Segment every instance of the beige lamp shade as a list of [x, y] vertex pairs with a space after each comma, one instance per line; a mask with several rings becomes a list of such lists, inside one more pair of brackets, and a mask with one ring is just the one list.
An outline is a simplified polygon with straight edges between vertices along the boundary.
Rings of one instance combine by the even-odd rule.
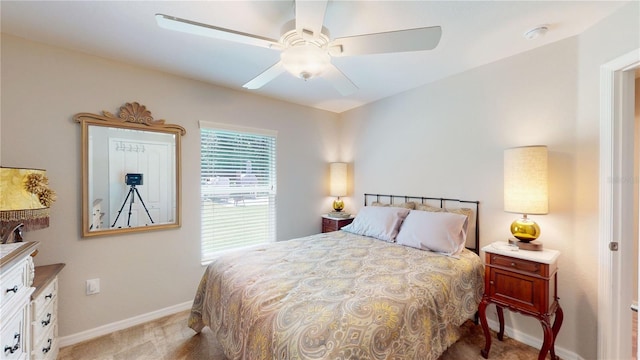
[[547, 165], [548, 154], [546, 146], [527, 146], [507, 149], [504, 152], [504, 211], [508, 212], [524, 214], [548, 214], [548, 163]]
[[347, 163], [330, 163], [330, 195], [335, 197], [346, 196], [347, 194]]
[[6, 241], [6, 237], [17, 225], [22, 224], [23, 229], [27, 231], [45, 228], [49, 226], [49, 207], [55, 200], [55, 192], [48, 187], [48, 180], [45, 170], [35, 169], [28, 169], [0, 167], [0, 226], [3, 242]]

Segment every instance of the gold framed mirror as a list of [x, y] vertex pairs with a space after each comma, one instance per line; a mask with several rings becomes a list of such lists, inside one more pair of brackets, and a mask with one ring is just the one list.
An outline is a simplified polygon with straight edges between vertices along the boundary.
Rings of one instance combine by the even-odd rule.
[[149, 109], [135, 101], [121, 106], [116, 116], [104, 110], [101, 114], [79, 113], [72, 118], [82, 126], [82, 236], [85, 237], [174, 228], [181, 227], [181, 137], [187, 133], [183, 127], [173, 124], [166, 124], [164, 120], [154, 120]]

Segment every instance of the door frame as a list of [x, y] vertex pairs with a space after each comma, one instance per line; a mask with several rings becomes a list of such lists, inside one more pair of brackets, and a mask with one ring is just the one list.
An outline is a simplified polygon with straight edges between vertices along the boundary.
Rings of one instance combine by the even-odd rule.
[[[629, 201], [633, 195], [633, 181], [624, 181], [633, 178], [633, 171], [629, 179], [628, 167], [622, 166], [633, 162], [633, 122], [624, 122], [629, 115], [627, 111], [629, 99], [628, 93], [624, 88], [627, 82], [628, 71], [640, 66], [640, 47], [609, 62], [600, 67], [600, 139], [599, 244], [599, 269], [601, 269], [598, 282], [598, 359], [615, 359], [622, 358], [626, 351], [631, 352], [631, 339], [630, 332], [625, 334], [625, 328], [631, 324], [629, 304], [623, 304], [621, 300], [631, 291], [624, 281], [630, 278], [628, 272], [624, 272], [623, 265], [639, 255], [627, 250], [633, 248], [633, 244], [623, 240], [629, 237], [629, 221], [633, 227], [633, 220], [628, 211]], [[617, 243], [620, 251], [611, 251], [609, 247], [611, 243]], [[631, 144], [629, 144], [629, 126], [631, 126]]]

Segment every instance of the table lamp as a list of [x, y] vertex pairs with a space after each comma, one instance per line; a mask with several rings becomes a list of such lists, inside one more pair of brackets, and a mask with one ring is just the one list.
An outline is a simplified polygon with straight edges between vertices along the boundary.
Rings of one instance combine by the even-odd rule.
[[522, 218], [515, 220], [511, 225], [511, 232], [516, 239], [509, 239], [509, 243], [516, 244], [520, 249], [533, 250], [542, 250], [542, 244], [534, 241], [540, 236], [540, 226], [526, 216], [532, 214], [548, 214], [548, 167], [547, 163], [548, 153], [546, 146], [523, 146], [504, 150], [504, 211], [509, 212], [523, 214]]
[[27, 231], [45, 228], [49, 226], [49, 207], [55, 200], [55, 192], [48, 187], [48, 180], [45, 170], [35, 169], [27, 169], [4, 167], [0, 167], [0, 243], [4, 244], [8, 242], [23, 242], [22, 230]]
[[329, 215], [341, 217], [348, 217], [351, 215], [344, 212], [344, 201], [339, 197], [347, 195], [347, 163], [330, 163], [330, 195], [337, 198], [333, 202], [333, 212]]

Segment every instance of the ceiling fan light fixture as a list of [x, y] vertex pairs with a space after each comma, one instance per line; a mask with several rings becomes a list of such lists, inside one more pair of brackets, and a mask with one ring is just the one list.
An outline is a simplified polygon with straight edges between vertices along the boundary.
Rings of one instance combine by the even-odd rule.
[[282, 65], [288, 72], [297, 77], [307, 80], [311, 79], [320, 75], [325, 71], [330, 64], [330, 55], [323, 49], [311, 43], [303, 44], [289, 47], [282, 51], [281, 56]]

